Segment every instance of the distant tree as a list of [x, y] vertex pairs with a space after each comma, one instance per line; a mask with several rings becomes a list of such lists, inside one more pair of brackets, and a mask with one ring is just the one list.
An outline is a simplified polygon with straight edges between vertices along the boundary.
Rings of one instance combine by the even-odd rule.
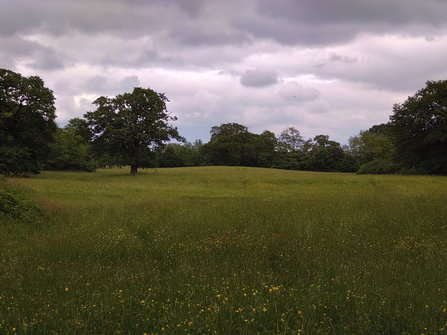
[[58, 128], [55, 134], [55, 141], [49, 145], [49, 156], [45, 165], [45, 170], [62, 170], [95, 171], [97, 167], [97, 163], [89, 153], [89, 144], [85, 144], [83, 138], [75, 133], [72, 129], [64, 127], [64, 129]]
[[84, 119], [78, 118], [80, 117], [77, 117], [70, 119], [67, 124], [63, 129], [73, 134], [74, 135], [79, 137], [80, 142], [81, 142], [86, 145], [91, 144], [93, 136], [93, 134], [89, 127], [88, 122]]
[[159, 161], [159, 167], [181, 167], [186, 166], [186, 163], [179, 154], [182, 149], [182, 145], [175, 143], [173, 144], [168, 144], [163, 150], [163, 151], [160, 156]]
[[357, 135], [349, 138], [349, 150], [351, 154], [356, 160], [359, 166], [365, 163], [375, 160], [375, 159], [392, 161], [394, 153], [394, 147], [391, 141], [386, 137], [382, 135], [377, 135], [382, 133], [381, 132], [375, 133], [368, 131], [359, 131], [361, 132]]
[[301, 135], [299, 130], [294, 127], [286, 127], [281, 133], [278, 137], [278, 145], [279, 151], [297, 151], [302, 148], [305, 142], [302, 136]]
[[93, 135], [92, 145], [95, 151], [106, 153], [120, 161], [124, 165], [131, 165], [131, 174], [136, 174], [139, 167], [150, 167], [155, 156], [153, 151], [172, 139], [183, 141], [176, 128], [169, 125], [168, 121], [175, 121], [177, 117], [171, 117], [166, 107], [168, 100], [164, 94], [158, 93], [150, 89], [137, 88], [131, 93], [120, 94], [113, 98], [101, 96], [93, 102], [97, 107], [96, 111], [87, 112], [84, 116]]
[[390, 138], [391, 134], [391, 127], [390, 123], [385, 123], [387, 124], [381, 124], [372, 126], [370, 129], [368, 129], [369, 132], [378, 136], [382, 136], [386, 138]]
[[396, 153], [398, 158], [404, 167], [409, 169], [414, 168], [423, 173], [438, 174], [447, 174], [447, 80], [439, 81], [426, 81], [426, 87], [418, 91], [404, 102], [393, 106], [393, 113], [390, 118], [390, 127], [394, 144], [396, 148]]
[[24, 77], [20, 74], [4, 69], [0, 69], [0, 174], [11, 175], [20, 175], [37, 174], [44, 168], [49, 152], [49, 145], [53, 142], [56, 129], [55, 116], [54, 96], [52, 91], [44, 86], [42, 79], [36, 76]]
[[255, 166], [256, 159], [255, 136], [249, 132], [247, 127], [236, 123], [227, 123], [219, 126], [213, 126], [210, 131], [211, 137], [210, 141], [204, 145], [201, 151], [212, 165], [243, 166]]
[[272, 167], [276, 155], [277, 139], [274, 133], [270, 131], [266, 130], [255, 138], [255, 148], [257, 160], [257, 166], [262, 167]]
[[330, 140], [328, 135], [318, 135], [314, 137], [311, 150], [310, 166], [311, 170], [315, 171], [330, 172], [339, 171], [340, 167], [340, 164], [344, 158], [345, 154], [339, 143], [335, 141]]

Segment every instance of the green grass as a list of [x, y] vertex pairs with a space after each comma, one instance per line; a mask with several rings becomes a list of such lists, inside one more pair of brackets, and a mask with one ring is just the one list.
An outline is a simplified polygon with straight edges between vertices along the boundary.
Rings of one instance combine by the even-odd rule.
[[3, 190], [26, 202], [26, 206], [16, 208], [27, 216], [3, 216], [0, 226], [0, 334], [343, 334], [447, 334], [447, 178], [419, 176], [376, 176], [230, 167], [193, 168], [142, 170], [132, 177], [127, 169], [100, 170], [95, 173], [69, 173], [47, 172], [29, 179], [9, 179], [2, 183]]

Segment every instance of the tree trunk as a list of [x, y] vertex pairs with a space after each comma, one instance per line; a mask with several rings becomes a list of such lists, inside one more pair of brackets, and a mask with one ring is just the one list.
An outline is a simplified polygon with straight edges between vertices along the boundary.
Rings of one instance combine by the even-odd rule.
[[133, 174], [137, 174], [137, 167], [138, 169], [137, 165], [131, 165], [131, 172], [129, 173]]

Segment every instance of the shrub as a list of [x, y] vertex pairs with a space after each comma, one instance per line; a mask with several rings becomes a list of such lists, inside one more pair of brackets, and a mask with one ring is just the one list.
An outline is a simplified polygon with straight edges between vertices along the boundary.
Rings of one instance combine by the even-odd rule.
[[389, 160], [381, 159], [376, 159], [374, 160], [363, 164], [357, 172], [357, 174], [393, 174], [397, 172], [398, 170], [398, 165]]
[[27, 198], [24, 194], [17, 189], [8, 185], [0, 180], [0, 218], [2, 222], [18, 222], [29, 223], [33, 221], [38, 217], [41, 217], [43, 213], [42, 209], [35, 203]]

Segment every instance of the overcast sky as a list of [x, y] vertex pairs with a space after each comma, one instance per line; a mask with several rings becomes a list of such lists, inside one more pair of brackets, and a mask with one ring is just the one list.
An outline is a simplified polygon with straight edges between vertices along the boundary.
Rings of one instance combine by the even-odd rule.
[[447, 79], [447, 0], [142, 0], [0, 0], [0, 67], [12, 70], [26, 76], [38, 74], [56, 95], [57, 123], [63, 127], [68, 120], [95, 108], [90, 103], [100, 95], [112, 96], [132, 91], [134, 87], [150, 88], [167, 96], [170, 100], [168, 110], [179, 119], [174, 124], [188, 141], [199, 139], [208, 142], [210, 127], [235, 121], [246, 126], [255, 134], [269, 129], [277, 135], [287, 126], [297, 127], [305, 139], [321, 134], [329, 135], [330, 139], [346, 144], [350, 137], [377, 124], [388, 122], [394, 103], [400, 103], [423, 87], [427, 80]]

